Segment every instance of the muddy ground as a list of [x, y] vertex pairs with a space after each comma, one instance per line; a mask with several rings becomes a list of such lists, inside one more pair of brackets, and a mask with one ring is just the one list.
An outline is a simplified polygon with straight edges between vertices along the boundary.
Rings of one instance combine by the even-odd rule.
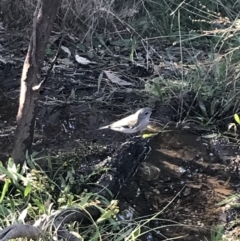
[[[96, 159], [101, 159], [108, 156], [130, 137], [110, 130], [98, 131], [97, 128], [127, 115], [144, 106], [149, 106], [153, 108], [151, 128], [161, 132], [157, 135], [151, 138], [150, 143], [152, 150], [149, 156], [132, 179], [130, 184], [123, 187], [119, 197], [121, 210], [131, 210], [137, 216], [144, 216], [163, 210], [159, 217], [159, 221], [151, 222], [151, 227], [162, 227], [160, 231], [152, 232], [142, 240], [162, 240], [179, 237], [179, 240], [210, 240], [212, 228], [218, 224], [225, 224], [231, 219], [231, 215], [225, 211], [226, 207], [216, 205], [231, 194], [238, 192], [239, 176], [238, 169], [239, 149], [237, 144], [229, 143], [227, 138], [220, 137], [216, 135], [206, 136], [215, 132], [205, 129], [187, 122], [177, 125], [179, 118], [179, 108], [180, 98], [164, 105], [156, 96], [144, 91], [146, 83], [156, 76], [156, 72], [149, 70], [144, 62], [140, 65], [132, 64], [124, 55], [124, 51], [117, 57], [107, 53], [102, 56], [96, 53], [95, 64], [87, 66], [80, 65], [71, 57], [68, 65], [63, 52], [50, 78], [41, 91], [39, 102], [39, 110], [36, 122], [34, 145], [34, 151], [39, 151], [41, 155], [48, 155], [57, 156], [56, 166], [67, 160], [69, 166], [73, 165], [78, 168], [79, 163], [89, 165]], [[15, 118], [18, 106], [19, 84], [22, 64], [26, 51], [27, 41], [22, 41], [21, 52], [16, 52], [16, 41], [12, 44], [13, 39], [8, 34], [8, 39], [2, 42], [5, 62], [1, 61], [0, 70], [0, 121], [1, 131], [0, 138], [1, 160], [6, 161], [12, 151], [13, 135], [16, 124]], [[98, 78], [103, 70], [112, 70], [132, 85], [127, 87], [114, 84], [104, 75], [100, 83]], [[184, 98], [185, 107], [195, 99], [190, 96], [194, 93], [188, 91]], [[161, 76], [171, 76], [171, 70], [162, 68]], [[62, 43], [73, 49], [73, 43], [66, 42]], [[234, 230], [236, 237], [238, 233], [236, 226]], [[45, 67], [51, 61], [46, 59]], [[165, 49], [158, 49], [164, 53]], [[83, 56], [88, 57], [83, 53], [79, 53]], [[174, 79], [177, 74], [174, 70]], [[157, 64], [162, 60], [156, 60]]]

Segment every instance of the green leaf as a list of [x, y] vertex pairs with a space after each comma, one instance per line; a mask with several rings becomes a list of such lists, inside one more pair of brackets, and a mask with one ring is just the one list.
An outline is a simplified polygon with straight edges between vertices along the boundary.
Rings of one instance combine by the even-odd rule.
[[79, 42], [77, 46], [78, 50], [81, 50], [82, 52], [86, 52], [86, 47], [80, 43]]
[[26, 188], [24, 190], [24, 197], [29, 196], [27, 195], [31, 192], [32, 186], [30, 183], [31, 182], [28, 182]]
[[133, 241], [137, 240], [138, 236], [139, 237], [141, 233], [141, 229], [142, 228], [138, 227], [134, 230], [133, 231], [131, 234], [132, 238]]
[[123, 47], [130, 47], [132, 42], [132, 40], [130, 39], [120, 39], [116, 41], [111, 41], [110, 44], [114, 46]]
[[92, 236], [90, 240], [91, 241], [99, 241], [100, 239], [99, 238], [101, 235], [98, 228], [97, 229], [93, 235], [90, 236]]
[[8, 216], [11, 212], [10, 210], [3, 205], [0, 205], [0, 214], [1, 218]]
[[108, 48], [106, 44], [106, 43], [102, 37], [103, 36], [98, 35], [100, 36], [97, 36], [97, 38], [101, 45], [105, 47], [106, 48]]
[[234, 114], [234, 118], [236, 122], [240, 125], [240, 119], [238, 114]]
[[7, 202], [9, 202], [9, 207], [10, 205], [11, 210], [15, 211], [16, 206], [17, 204], [16, 205], [16, 200], [12, 199], [11, 199]]
[[86, 193], [84, 196], [84, 197], [81, 201], [79, 205], [82, 206], [86, 205], [87, 204], [89, 200], [93, 195], [92, 193]]
[[100, 89], [100, 85], [103, 77], [103, 71], [102, 71], [99, 76], [98, 79], [98, 93]]
[[42, 213], [45, 213], [45, 207], [43, 203], [41, 202], [39, 202], [41, 201], [37, 199], [33, 199], [34, 202], [38, 207]]
[[48, 155], [47, 160], [48, 166], [47, 164], [48, 167], [48, 169], [51, 173], [53, 169], [52, 163], [52, 159], [50, 155]]
[[99, 219], [98, 217], [97, 223], [103, 222], [104, 221], [112, 217], [114, 214], [113, 210], [108, 210], [104, 212], [100, 217]]
[[123, 232], [125, 233], [121, 233], [121, 235], [116, 239], [113, 240], [115, 241], [130, 240], [131, 240], [129, 236], [131, 235], [132, 231], [132, 229], [130, 229], [125, 231]]
[[143, 134], [142, 137], [143, 139], [150, 138], [158, 134], [159, 133], [145, 133], [147, 134]]
[[20, 180], [24, 182], [28, 181], [27, 180], [24, 176], [18, 173], [19, 165], [18, 167], [13, 163], [11, 157], [8, 162], [8, 167], [7, 169], [3, 166], [0, 164], [0, 172], [1, 174], [5, 174], [7, 177], [7, 178], [11, 179], [12, 183], [20, 190], [23, 191], [23, 189], [21, 185], [19, 183]]
[[10, 179], [6, 179], [5, 183], [3, 187], [3, 189], [1, 195], [0, 202], [1, 204], [8, 190], [9, 186], [11, 182], [11, 180]]
[[160, 87], [157, 83], [153, 82], [155, 89], [158, 94], [160, 100], [162, 100], [163, 99], [163, 95]]

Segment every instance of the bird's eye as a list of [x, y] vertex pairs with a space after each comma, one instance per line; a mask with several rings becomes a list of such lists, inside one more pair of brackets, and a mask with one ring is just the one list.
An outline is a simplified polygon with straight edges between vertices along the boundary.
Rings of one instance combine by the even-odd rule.
[[148, 115], [148, 112], [146, 112], [145, 115]]

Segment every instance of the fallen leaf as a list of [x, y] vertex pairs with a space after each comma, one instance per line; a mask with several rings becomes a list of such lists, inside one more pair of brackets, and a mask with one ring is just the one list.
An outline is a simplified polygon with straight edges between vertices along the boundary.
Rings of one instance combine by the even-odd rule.
[[64, 64], [62, 65], [67, 65], [68, 66], [73, 65], [73, 62], [66, 58], [62, 59], [59, 59], [59, 63]]
[[83, 65], [87, 65], [91, 63], [94, 63], [92, 62], [86, 58], [82, 57], [77, 54], [75, 56], [75, 60], [79, 63]]
[[61, 48], [64, 52], [68, 54], [68, 58], [72, 57], [71, 56], [71, 53], [69, 49], [67, 47], [63, 46], [61, 46]]
[[0, 62], [4, 63], [2, 64], [7, 64], [8, 61], [1, 56], [0, 57]]
[[108, 71], [104, 71], [104, 72], [107, 76], [109, 80], [113, 83], [117, 84], [121, 86], [129, 86], [133, 84], [126, 81], [119, 78], [119, 77], [112, 73]]
[[159, 65], [154, 65], [153, 67], [154, 71], [154, 75], [155, 74], [161, 75], [159, 74], [163, 71], [161, 71], [161, 67]]

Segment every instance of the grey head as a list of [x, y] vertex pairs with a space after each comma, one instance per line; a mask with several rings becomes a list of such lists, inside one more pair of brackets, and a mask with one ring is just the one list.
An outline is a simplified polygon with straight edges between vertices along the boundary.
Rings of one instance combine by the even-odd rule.
[[138, 116], [137, 118], [138, 120], [135, 126], [135, 129], [139, 130], [137, 131], [142, 131], [147, 128], [148, 125], [150, 121], [150, 117], [152, 113], [152, 109], [148, 107], [144, 107], [146, 108], [143, 108], [137, 111], [137, 112], [134, 114]]
[[141, 120], [147, 118], [149, 119], [152, 113], [152, 109], [149, 107], [144, 107], [146, 108], [139, 109], [136, 113], [137, 116], [138, 114], [138, 119]]

